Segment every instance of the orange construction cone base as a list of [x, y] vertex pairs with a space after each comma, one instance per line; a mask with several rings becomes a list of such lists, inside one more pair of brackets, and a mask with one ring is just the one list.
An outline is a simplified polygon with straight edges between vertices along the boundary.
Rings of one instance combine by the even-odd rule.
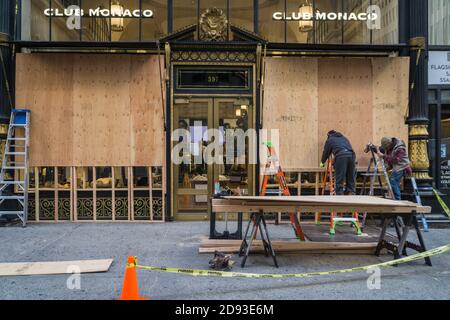
[[127, 265], [125, 269], [125, 273], [121, 297], [120, 296], [119, 300], [150, 300], [147, 298], [141, 297], [139, 294], [137, 277], [136, 272], [136, 267], [137, 261], [136, 257], [129, 256], [127, 261]]

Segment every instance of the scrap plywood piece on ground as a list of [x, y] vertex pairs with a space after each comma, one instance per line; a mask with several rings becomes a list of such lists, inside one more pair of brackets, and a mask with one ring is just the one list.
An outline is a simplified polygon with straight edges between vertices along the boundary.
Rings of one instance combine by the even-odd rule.
[[[357, 155], [358, 166], [363, 167], [367, 165], [369, 157], [362, 150], [369, 141], [379, 145], [382, 136], [400, 137], [407, 142], [408, 130], [404, 117], [408, 99], [409, 67], [409, 58], [312, 58], [289, 57], [291, 58], [266, 58], [266, 67], [264, 94], [263, 125], [264, 129], [278, 129], [280, 134], [280, 159], [284, 169], [293, 170], [301, 168], [317, 168], [326, 138], [326, 133], [332, 129], [340, 131], [350, 139]], [[291, 120], [302, 119], [301, 122]]]
[[164, 134], [164, 122], [162, 112], [161, 87], [159, 81], [159, 65], [157, 56], [91, 54], [17, 54], [16, 107], [31, 109], [30, 166], [162, 166], [165, 149]]
[[43, 262], [6, 263], [0, 263], [0, 276], [16, 276], [39, 275], [53, 275], [60, 274], [83, 273], [92, 273], [107, 272], [112, 264], [113, 259], [105, 259], [101, 260], [91, 260], [69, 261]]
[[[302, 167], [317, 167], [318, 160], [317, 156], [318, 152], [317, 138], [318, 120], [317, 71], [317, 58], [288, 58], [276, 59], [272, 58], [267, 60], [265, 75], [265, 89], [263, 117], [264, 129], [279, 129], [279, 146], [275, 145], [277, 151], [284, 168], [299, 167], [299, 159]], [[272, 142], [277, 141], [272, 137], [268, 137]]]

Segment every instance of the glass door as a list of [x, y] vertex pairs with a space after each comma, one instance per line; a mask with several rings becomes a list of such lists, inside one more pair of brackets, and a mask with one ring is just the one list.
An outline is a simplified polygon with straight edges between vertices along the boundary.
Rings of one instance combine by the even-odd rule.
[[253, 194], [253, 173], [255, 166], [253, 165], [255, 158], [250, 155], [249, 150], [256, 150], [256, 134], [251, 130], [253, 121], [253, 109], [249, 99], [214, 99], [214, 105], [215, 127], [220, 133], [220, 142], [222, 154], [222, 161], [214, 164], [214, 181], [220, 183], [221, 189], [230, 189], [235, 193], [243, 195], [249, 195]]
[[173, 208], [176, 218], [180, 218], [196, 220], [203, 219], [207, 216], [208, 195], [212, 194], [212, 166], [205, 163], [203, 156], [204, 149], [209, 142], [209, 138], [207, 134], [208, 129], [212, 126], [213, 118], [213, 99], [175, 99], [173, 113], [173, 126], [174, 130], [172, 139], [173, 195]]
[[221, 190], [230, 189], [242, 195], [253, 195], [253, 173], [256, 166], [251, 163], [249, 154], [251, 138], [247, 130], [253, 127], [253, 108], [250, 100], [242, 99], [223, 99], [216, 98], [200, 99], [175, 98], [174, 101], [172, 127], [173, 127], [172, 140], [172, 209], [176, 220], [208, 220], [208, 198], [213, 195], [216, 183], [220, 184]]

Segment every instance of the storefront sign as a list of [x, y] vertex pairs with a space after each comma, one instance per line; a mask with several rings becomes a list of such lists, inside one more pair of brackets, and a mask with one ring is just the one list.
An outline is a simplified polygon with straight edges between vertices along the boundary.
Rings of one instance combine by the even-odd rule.
[[153, 18], [153, 10], [131, 10], [127, 9], [121, 10], [112, 10], [98, 7], [100, 8], [85, 10], [81, 9], [77, 6], [71, 6], [65, 9], [52, 8], [48, 8], [44, 10], [44, 14], [49, 17], [108, 17], [131, 18], [137, 18], [141, 17], [148, 18]]
[[373, 21], [378, 19], [378, 15], [375, 13], [365, 12], [361, 13], [333, 12], [316, 12], [315, 14], [295, 12], [290, 13], [280, 12], [275, 12], [273, 15], [273, 20], [278, 21], [309, 21], [313, 20], [318, 21], [322, 20], [323, 21], [368, 21], [373, 20]]
[[206, 89], [211, 88], [234, 89], [242, 89], [246, 90], [249, 88], [250, 80], [250, 72], [247, 70], [211, 70], [187, 69], [179, 69], [177, 73], [177, 88], [181, 89], [192, 88], [202, 88]]
[[429, 66], [428, 71], [429, 79], [428, 81], [429, 85], [450, 85], [450, 51], [429, 51]]

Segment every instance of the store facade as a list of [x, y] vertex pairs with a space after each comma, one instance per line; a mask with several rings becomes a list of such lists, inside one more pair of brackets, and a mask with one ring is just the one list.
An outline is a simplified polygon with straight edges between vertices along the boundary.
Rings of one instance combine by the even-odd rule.
[[[218, 185], [246, 194], [257, 194], [261, 162], [249, 162], [250, 153], [260, 154], [263, 130], [278, 130], [280, 159], [286, 171], [292, 192], [298, 194], [314, 194], [318, 192], [320, 179], [319, 158], [326, 132], [331, 129], [341, 130], [351, 138], [357, 152], [360, 171], [364, 171], [369, 158], [361, 151], [369, 141], [377, 142], [386, 134], [409, 140], [415, 172], [425, 190], [434, 180], [445, 181], [445, 159], [442, 147], [437, 159], [427, 141], [428, 114], [423, 105], [428, 85], [417, 80], [427, 75], [426, 55], [419, 55], [419, 65], [414, 64], [421, 45], [408, 40], [427, 35], [410, 18], [424, 9], [421, 1], [344, 0], [340, 1], [199, 0], [42, 1], [19, 1], [14, 55], [14, 105], [32, 109], [30, 218], [39, 221], [133, 221], [199, 220], [208, 219], [207, 199]], [[208, 143], [217, 138], [227, 153], [224, 134], [227, 130], [255, 132], [255, 144], [246, 136], [242, 155], [233, 154], [233, 160], [243, 156], [246, 160], [229, 163], [209, 163], [202, 157]], [[431, 125], [432, 131], [440, 134], [438, 143], [445, 144], [446, 85], [436, 87], [435, 112], [440, 114]], [[189, 133], [189, 148], [179, 153], [177, 148], [185, 137], [176, 136], [177, 129]], [[202, 161], [177, 163], [173, 160], [176, 155]], [[410, 81], [417, 82], [412, 101], [408, 104]], [[317, 13], [312, 20], [299, 20], [299, 13]], [[220, 133], [218, 137], [208, 136], [209, 129]], [[367, 18], [376, 13], [374, 22]]]

